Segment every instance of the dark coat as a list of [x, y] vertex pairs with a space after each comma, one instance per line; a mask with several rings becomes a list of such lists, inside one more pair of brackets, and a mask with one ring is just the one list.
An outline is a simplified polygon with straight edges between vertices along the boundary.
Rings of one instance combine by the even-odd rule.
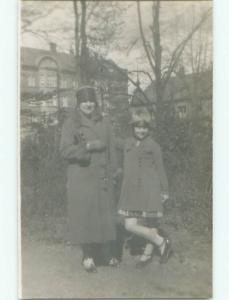
[[162, 201], [161, 192], [168, 192], [168, 183], [163, 164], [161, 151], [159, 145], [149, 137], [140, 142], [140, 146], [136, 146], [137, 141], [134, 137], [126, 140], [124, 147], [124, 170], [122, 187], [119, 205], [119, 209], [124, 210], [130, 210], [150, 212], [162, 212]]
[[[63, 126], [61, 140], [61, 145], [60, 149], [63, 157], [69, 161], [67, 176], [68, 211], [69, 231], [70, 239], [74, 244], [89, 243], [101, 243], [110, 240], [116, 239], [115, 222], [115, 212], [114, 197], [113, 180], [112, 176], [116, 169], [116, 162], [115, 151], [112, 140], [111, 128], [109, 120], [100, 116], [92, 119], [88, 119], [80, 113], [76, 113], [67, 120]], [[89, 152], [86, 149], [86, 143], [98, 139], [104, 143], [105, 147], [102, 149]]]

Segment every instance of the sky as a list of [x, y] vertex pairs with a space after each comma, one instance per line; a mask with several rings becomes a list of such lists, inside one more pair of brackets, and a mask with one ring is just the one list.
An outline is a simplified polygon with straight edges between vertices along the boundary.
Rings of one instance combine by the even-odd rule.
[[[74, 30], [74, 18], [72, 1], [24, 1], [20, 6], [30, 12], [29, 19], [34, 22], [31, 28], [34, 32], [25, 33], [21, 30], [21, 45], [28, 47], [45, 49], [49, 49], [49, 43], [39, 38], [37, 34], [39, 30], [43, 30], [49, 32], [49, 40], [57, 43], [59, 51], [68, 52], [73, 44], [73, 31], [60, 32], [60, 31], [55, 32], [56, 28], [68, 27]], [[149, 70], [149, 66], [139, 37], [139, 31], [136, 5], [136, 1], [125, 1], [121, 2], [115, 2], [119, 5], [123, 5], [123, 10], [119, 18], [124, 22], [117, 32], [113, 40], [105, 57], [111, 59], [120, 66], [129, 70], [135, 70], [138, 68]], [[203, 12], [210, 8], [212, 4], [208, 1], [163, 1], [161, 5], [161, 13], [160, 17], [161, 25], [161, 42], [164, 50], [164, 54], [171, 52], [175, 47], [190, 30], [190, 26], [191, 22], [197, 22]], [[151, 36], [150, 26], [152, 25], [152, 1], [141, 1], [141, 7], [143, 26], [146, 37], [150, 40]], [[209, 58], [212, 54], [212, 29], [208, 27], [204, 33], [209, 41]], [[47, 14], [44, 18], [36, 20], [33, 13], [39, 11], [43, 14]], [[132, 44], [137, 39], [139, 40], [129, 52], [128, 45]], [[194, 38], [194, 43], [198, 43], [200, 37], [196, 34], [196, 42]], [[22, 14], [21, 21], [24, 20]], [[195, 15], [195, 20], [192, 19]]]

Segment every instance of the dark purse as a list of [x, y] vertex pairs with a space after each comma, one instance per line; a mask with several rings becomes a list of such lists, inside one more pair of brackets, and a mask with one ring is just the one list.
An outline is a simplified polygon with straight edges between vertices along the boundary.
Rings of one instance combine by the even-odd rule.
[[86, 146], [86, 141], [84, 136], [82, 132], [79, 132], [74, 135], [74, 145], [78, 145], [79, 149], [77, 154], [77, 158], [71, 159], [69, 162], [73, 164], [77, 163], [79, 166], [86, 167], [90, 165], [91, 160], [91, 156], [89, 152], [87, 151]]

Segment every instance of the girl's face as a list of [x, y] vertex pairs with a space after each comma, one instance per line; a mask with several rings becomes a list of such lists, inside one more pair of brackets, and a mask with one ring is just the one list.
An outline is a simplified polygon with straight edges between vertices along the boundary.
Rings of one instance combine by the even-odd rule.
[[79, 106], [79, 107], [82, 112], [86, 115], [90, 115], [94, 112], [95, 108], [95, 106], [96, 106], [94, 101], [88, 100], [84, 102], [81, 102]]
[[146, 127], [141, 127], [143, 126], [139, 127], [141, 126], [138, 126], [134, 127], [134, 133], [136, 137], [140, 140], [144, 139], [148, 134], [149, 133], [149, 129]]

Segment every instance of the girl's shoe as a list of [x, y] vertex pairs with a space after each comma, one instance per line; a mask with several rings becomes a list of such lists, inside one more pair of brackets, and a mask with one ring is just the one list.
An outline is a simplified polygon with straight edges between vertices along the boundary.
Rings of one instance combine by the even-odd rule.
[[119, 267], [119, 261], [114, 257], [113, 257], [109, 260], [108, 265], [108, 266], [113, 267]]
[[136, 268], [140, 269], [145, 267], [146, 266], [150, 263], [151, 263], [154, 253], [154, 247], [152, 243], [147, 243], [145, 246], [144, 251], [140, 257], [140, 258], [136, 265]]
[[85, 270], [90, 273], [97, 273], [97, 269], [92, 258], [85, 258], [82, 263], [83, 265]]
[[136, 267], [137, 269], [141, 269], [145, 267], [150, 264], [153, 258], [153, 253], [150, 255], [143, 254], [140, 258], [140, 260], [136, 263]]
[[164, 241], [162, 243], [159, 247], [160, 249], [163, 245], [164, 247], [164, 249], [161, 255], [160, 262], [162, 264], [168, 263], [167, 262], [173, 253], [172, 246], [171, 247], [171, 242], [168, 238], [164, 238]]

